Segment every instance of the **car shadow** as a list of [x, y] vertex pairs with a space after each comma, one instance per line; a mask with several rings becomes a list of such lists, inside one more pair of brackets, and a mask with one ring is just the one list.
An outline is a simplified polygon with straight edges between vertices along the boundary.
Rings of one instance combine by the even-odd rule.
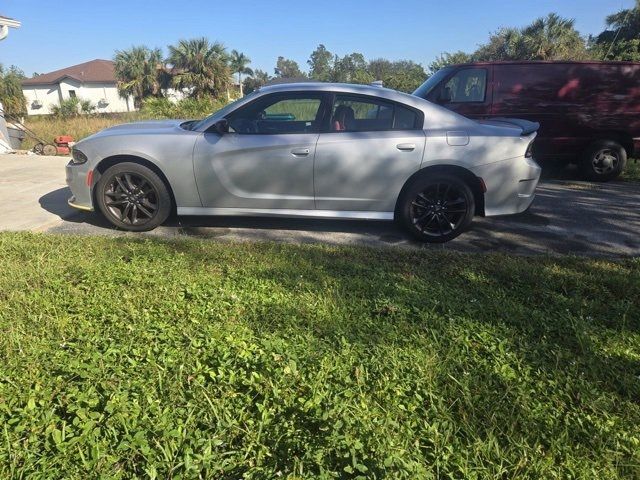
[[[394, 222], [382, 221], [310, 219], [296, 218], [229, 216], [178, 216], [174, 214], [162, 225], [174, 230], [179, 235], [202, 238], [220, 237], [223, 233], [219, 229], [238, 229], [300, 231], [352, 234], [374, 237], [379, 240], [389, 244], [404, 242], [420, 244], [407, 235]], [[121, 231], [110, 223], [99, 213], [75, 210], [66, 203], [71, 194], [70, 190], [66, 187], [44, 194], [39, 200], [40, 206], [47, 211], [56, 215], [66, 222], [78, 224], [85, 224], [113, 231]]]

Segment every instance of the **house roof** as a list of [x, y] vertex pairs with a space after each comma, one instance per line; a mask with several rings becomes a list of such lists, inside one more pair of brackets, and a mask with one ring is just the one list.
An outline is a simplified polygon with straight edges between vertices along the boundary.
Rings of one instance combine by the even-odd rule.
[[114, 68], [114, 61], [97, 59], [91, 61], [36, 76], [22, 81], [23, 86], [33, 85], [54, 84], [67, 77], [82, 82], [103, 82], [116, 83]]

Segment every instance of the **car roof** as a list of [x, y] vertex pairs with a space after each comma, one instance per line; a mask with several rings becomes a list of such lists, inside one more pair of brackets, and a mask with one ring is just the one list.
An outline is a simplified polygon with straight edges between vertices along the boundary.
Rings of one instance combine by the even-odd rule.
[[274, 85], [264, 86], [258, 90], [262, 93], [275, 93], [280, 92], [303, 91], [333, 92], [368, 95], [393, 100], [418, 107], [416, 100], [423, 100], [409, 94], [401, 92], [381, 86], [356, 84], [317, 82], [303, 82], [299, 83], [287, 83]]
[[[242, 107], [248, 103], [268, 94], [291, 92], [328, 92], [367, 95], [400, 103], [422, 111], [424, 115], [443, 128], [459, 127], [464, 124], [472, 121], [458, 114], [419, 97], [380, 86], [355, 84], [315, 82], [304, 82], [302, 83], [289, 83], [265, 86], [260, 88], [242, 99], [234, 106], [234, 110]], [[214, 114], [201, 124], [198, 130], [205, 131], [219, 118]]]

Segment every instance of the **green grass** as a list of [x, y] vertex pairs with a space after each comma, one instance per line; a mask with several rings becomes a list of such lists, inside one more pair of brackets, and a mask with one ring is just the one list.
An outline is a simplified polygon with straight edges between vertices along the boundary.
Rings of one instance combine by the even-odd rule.
[[640, 181], [640, 161], [637, 159], [630, 159], [627, 164], [626, 168], [621, 178], [625, 180], [636, 181]]
[[603, 478], [640, 478], [640, 261], [474, 255], [427, 251], [263, 244], [221, 244], [197, 240], [161, 241], [2, 233], [0, 243], [0, 478], [353, 478]]

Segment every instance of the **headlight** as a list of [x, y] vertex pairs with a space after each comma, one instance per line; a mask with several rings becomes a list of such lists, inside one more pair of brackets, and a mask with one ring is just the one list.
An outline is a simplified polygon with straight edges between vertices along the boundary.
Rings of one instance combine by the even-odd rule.
[[72, 161], [70, 161], [74, 164], [82, 164], [86, 163], [88, 159], [86, 155], [80, 151], [73, 147], [72, 152]]

